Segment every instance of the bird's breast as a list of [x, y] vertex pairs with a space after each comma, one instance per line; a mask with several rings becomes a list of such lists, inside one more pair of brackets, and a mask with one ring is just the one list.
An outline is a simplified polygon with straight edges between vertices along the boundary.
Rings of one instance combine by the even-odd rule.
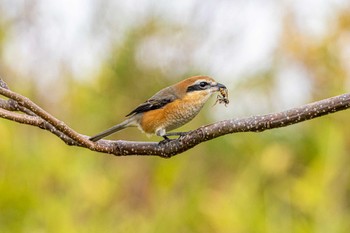
[[145, 133], [153, 133], [160, 129], [164, 129], [168, 131], [178, 128], [185, 124], [191, 120], [197, 115], [204, 105], [210, 95], [198, 95], [194, 94], [188, 95], [181, 99], [178, 99], [166, 105], [162, 108], [154, 110], [149, 111], [144, 113], [141, 119], [141, 127]]
[[204, 104], [205, 103], [199, 102], [198, 102], [176, 101], [172, 104], [172, 105], [165, 109], [165, 115], [166, 121], [165, 128], [167, 131], [175, 129], [185, 124], [194, 118], [199, 112], [202, 108]]

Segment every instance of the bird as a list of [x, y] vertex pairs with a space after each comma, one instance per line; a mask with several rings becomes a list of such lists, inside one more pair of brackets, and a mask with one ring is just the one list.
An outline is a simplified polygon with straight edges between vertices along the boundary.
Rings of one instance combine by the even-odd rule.
[[140, 130], [148, 135], [156, 135], [164, 138], [163, 142], [170, 140], [168, 136], [182, 136], [186, 134], [185, 132], [167, 132], [176, 129], [192, 120], [200, 111], [211, 95], [216, 92], [220, 92], [223, 90], [227, 90], [226, 86], [217, 82], [212, 77], [199, 75], [187, 78], [173, 85], [167, 87], [159, 91], [150, 98], [126, 115], [126, 120], [88, 139], [95, 142], [105, 137], [128, 127], [138, 127]]

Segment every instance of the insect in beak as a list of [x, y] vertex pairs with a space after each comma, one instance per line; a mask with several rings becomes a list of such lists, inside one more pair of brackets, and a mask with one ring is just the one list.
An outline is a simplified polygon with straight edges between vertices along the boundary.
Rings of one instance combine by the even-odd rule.
[[219, 86], [218, 84], [219, 88], [219, 90], [218, 90], [220, 94], [217, 97], [217, 99], [215, 103], [214, 104], [215, 106], [218, 102], [220, 104], [224, 103], [224, 104], [226, 108], [229, 103], [228, 95], [228, 91], [227, 88], [223, 85]]

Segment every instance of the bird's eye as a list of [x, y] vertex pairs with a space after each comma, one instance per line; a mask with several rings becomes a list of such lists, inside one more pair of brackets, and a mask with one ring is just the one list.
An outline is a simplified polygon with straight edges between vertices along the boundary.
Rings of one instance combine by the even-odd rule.
[[199, 85], [199, 86], [203, 88], [207, 86], [209, 84], [207, 82], [203, 81], [204, 82], [200, 82]]

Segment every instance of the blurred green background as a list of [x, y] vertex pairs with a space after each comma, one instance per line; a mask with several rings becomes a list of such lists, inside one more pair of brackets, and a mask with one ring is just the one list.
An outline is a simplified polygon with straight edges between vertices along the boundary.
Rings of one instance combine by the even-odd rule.
[[[80, 133], [92, 135], [123, 120], [126, 114], [157, 91], [190, 75], [207, 74], [228, 86], [231, 104], [226, 108], [222, 105], [213, 106], [215, 98], [211, 100], [197, 118], [182, 129], [189, 130], [215, 121], [277, 111], [347, 92], [350, 88], [350, 10], [348, 1], [179, 1], [175, 2], [155, 1], [5, 1], [0, 2], [0, 74], [13, 90], [27, 96]], [[182, 154], [169, 159], [136, 156], [120, 157], [92, 152], [85, 149], [67, 146], [56, 137], [43, 130], [0, 119], [0, 232], [248, 232], [349, 232], [350, 226], [350, 138], [349, 111], [344, 111], [290, 127], [258, 133], [247, 133], [228, 135], [202, 144]], [[160, 140], [156, 136], [149, 139], [136, 129], [126, 129], [110, 138], [130, 140]]]

